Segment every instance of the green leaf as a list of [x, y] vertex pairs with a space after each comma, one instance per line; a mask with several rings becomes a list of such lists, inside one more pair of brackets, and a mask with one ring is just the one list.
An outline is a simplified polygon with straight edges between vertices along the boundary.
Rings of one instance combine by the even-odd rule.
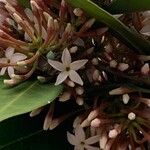
[[29, 116], [25, 114], [26, 115], [22, 115], [12, 118], [11, 118], [5, 121], [0, 124], [0, 150], [47, 150], [60, 150], [60, 145], [62, 146], [64, 150], [69, 150], [71, 149], [69, 143], [67, 142], [66, 133], [68, 129], [68, 123], [71, 127], [70, 123], [72, 122], [68, 121], [65, 123], [64, 123], [54, 130], [52, 131], [42, 131], [43, 121], [45, 114], [41, 114], [41, 115], [34, 118], [30, 118]]
[[[132, 12], [143, 11], [150, 10], [150, 0], [142, 0], [142, 3], [141, 0], [114, 0], [111, 5], [102, 5], [104, 8], [105, 9], [112, 13], [123, 13]], [[101, 3], [100, 1], [99, 3]]]
[[18, 115], [29, 112], [33, 110], [42, 106], [46, 105], [51, 102], [58, 97], [62, 90], [62, 86], [56, 86], [48, 84], [41, 84], [37, 81], [27, 81], [15, 87], [11, 88], [7, 88], [3, 85], [3, 81], [1, 78], [0, 83], [0, 121]]
[[101, 8], [97, 5], [89, 0], [65, 0], [73, 6], [79, 8], [83, 9], [86, 13], [92, 17], [94, 17], [96, 20], [105, 24], [116, 33], [121, 37], [122, 41], [127, 43], [129, 44], [135, 49], [142, 52], [144, 54], [150, 55], [150, 42], [141, 37], [141, 35], [136, 32], [133, 31], [123, 24], [122, 22], [115, 18], [110, 14], [108, 12]]

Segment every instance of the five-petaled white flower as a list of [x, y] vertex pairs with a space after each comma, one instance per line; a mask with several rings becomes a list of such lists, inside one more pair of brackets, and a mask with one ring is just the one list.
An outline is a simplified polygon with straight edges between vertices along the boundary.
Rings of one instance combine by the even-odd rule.
[[87, 139], [86, 138], [85, 132], [84, 131], [82, 127], [81, 126], [77, 126], [75, 129], [75, 135], [71, 134], [72, 133], [67, 132], [67, 136], [69, 143], [75, 146], [74, 149], [75, 150], [86, 150], [84, 149], [89, 150], [100, 150], [100, 148], [93, 146], [90, 145], [97, 143], [98, 141], [99, 143], [100, 136], [98, 135], [93, 136]]
[[8, 47], [5, 52], [5, 58], [0, 58], [0, 62], [1, 64], [5, 64], [10, 63], [10, 64], [11, 65], [7, 67], [3, 67], [0, 72], [0, 75], [4, 75], [6, 71], [7, 71], [10, 78], [11, 78], [11, 77], [14, 73], [14, 68], [15, 67], [11, 66], [12, 63], [17, 63], [15, 62], [21, 61], [27, 58], [27, 56], [21, 53], [14, 53], [14, 48], [10, 47]]
[[72, 81], [81, 85], [83, 85], [83, 82], [81, 78], [77, 72], [75, 71], [78, 70], [86, 64], [88, 60], [86, 59], [76, 61], [72, 62], [71, 61], [71, 56], [69, 51], [66, 47], [66, 49], [64, 49], [64, 52], [63, 50], [61, 61], [62, 59], [62, 63], [57, 61], [51, 60], [49, 58], [48, 62], [52, 67], [61, 72], [58, 76], [55, 85], [59, 85], [60, 84], [67, 79], [68, 76]]

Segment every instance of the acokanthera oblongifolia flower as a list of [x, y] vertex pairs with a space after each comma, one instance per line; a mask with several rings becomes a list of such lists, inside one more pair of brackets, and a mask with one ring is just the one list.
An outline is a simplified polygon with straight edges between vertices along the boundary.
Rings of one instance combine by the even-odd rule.
[[62, 58], [61, 56], [62, 63], [57, 61], [51, 60], [49, 58], [48, 62], [52, 67], [61, 72], [58, 76], [55, 85], [59, 85], [60, 84], [67, 79], [68, 76], [72, 81], [81, 85], [83, 85], [83, 82], [81, 78], [77, 72], [76, 71], [80, 69], [86, 64], [88, 60], [86, 59], [76, 61], [72, 62], [70, 53], [68, 49], [67, 48], [65, 49], [64, 50], [62, 54]]
[[[7, 63], [10, 64], [16, 63], [20, 61], [24, 60], [28, 57], [27, 56], [21, 53], [14, 53], [14, 48], [10, 47], [8, 47], [5, 52], [5, 57], [4, 58], [0, 58], [0, 63], [4, 63], [2, 64], [6, 63], [7, 65]], [[11, 78], [14, 73], [14, 67], [10, 65], [11, 66], [8, 65], [8, 67], [3, 67], [0, 72], [0, 75], [4, 75], [6, 71], [7, 71], [10, 78]]]

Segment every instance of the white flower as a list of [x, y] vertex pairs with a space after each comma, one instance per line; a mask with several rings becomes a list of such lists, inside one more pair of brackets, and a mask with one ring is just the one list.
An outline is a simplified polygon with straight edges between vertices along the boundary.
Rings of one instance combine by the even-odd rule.
[[99, 135], [93, 136], [87, 139], [86, 138], [85, 132], [84, 131], [82, 127], [81, 126], [77, 126], [75, 129], [75, 135], [71, 134], [68, 132], [67, 131], [67, 136], [69, 143], [75, 146], [74, 149], [75, 150], [86, 150], [84, 149], [89, 150], [100, 150], [100, 148], [92, 146], [90, 145], [97, 143], [99, 141], [100, 137]]
[[61, 63], [57, 61], [51, 60], [49, 58], [48, 62], [53, 68], [61, 72], [58, 76], [55, 85], [59, 85], [60, 84], [67, 79], [68, 76], [72, 81], [81, 85], [83, 85], [83, 82], [81, 78], [77, 72], [75, 71], [78, 70], [86, 64], [88, 60], [86, 59], [76, 61], [72, 62], [71, 61], [71, 56], [69, 51], [66, 47], [66, 49], [64, 49], [64, 52], [63, 50], [61, 61], [62, 59], [62, 63]]
[[[0, 58], [0, 64], [15, 63], [19, 61], [21, 61], [27, 58], [27, 56], [23, 54], [19, 53], [14, 53], [14, 48], [10, 47], [8, 47], [5, 52], [5, 58]], [[11, 79], [11, 77], [14, 73], [14, 67], [10, 65], [10, 66], [7, 67], [3, 67], [0, 72], [0, 75], [4, 75], [7, 70], [8, 74], [10, 77]]]

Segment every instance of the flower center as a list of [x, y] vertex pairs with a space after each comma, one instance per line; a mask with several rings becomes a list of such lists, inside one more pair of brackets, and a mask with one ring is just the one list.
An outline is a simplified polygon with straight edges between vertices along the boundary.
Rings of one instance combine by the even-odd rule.
[[7, 59], [7, 63], [10, 63], [10, 59]]
[[70, 71], [70, 67], [66, 67], [66, 71]]
[[82, 140], [81, 145], [84, 146], [85, 144], [84, 140], [83, 142]]

